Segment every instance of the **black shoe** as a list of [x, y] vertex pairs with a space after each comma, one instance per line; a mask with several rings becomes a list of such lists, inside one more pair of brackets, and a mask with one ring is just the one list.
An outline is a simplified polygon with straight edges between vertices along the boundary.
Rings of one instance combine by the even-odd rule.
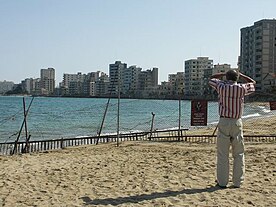
[[216, 186], [224, 189], [228, 187], [226, 186], [219, 185], [218, 181], [216, 179], [215, 183], [216, 181]]

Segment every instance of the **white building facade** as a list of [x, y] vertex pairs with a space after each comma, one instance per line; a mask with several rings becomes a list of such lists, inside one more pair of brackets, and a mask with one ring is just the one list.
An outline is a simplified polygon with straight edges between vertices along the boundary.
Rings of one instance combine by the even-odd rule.
[[239, 61], [240, 70], [249, 76], [253, 78], [256, 82], [256, 91], [270, 91], [272, 87], [275, 87], [276, 61], [276, 19], [264, 19], [254, 23], [254, 25], [247, 27], [241, 28], [240, 54]]
[[207, 57], [198, 57], [197, 59], [193, 59], [187, 60], [185, 61], [184, 72], [185, 70], [184, 83], [184, 92], [185, 96], [190, 97], [190, 96], [195, 97], [204, 95], [204, 71], [213, 68], [213, 60], [212, 60]]
[[53, 68], [49, 68], [47, 69], [41, 69], [40, 78], [41, 83], [40, 84], [41, 90], [41, 94], [44, 95], [50, 95], [54, 94], [55, 86], [55, 69]]

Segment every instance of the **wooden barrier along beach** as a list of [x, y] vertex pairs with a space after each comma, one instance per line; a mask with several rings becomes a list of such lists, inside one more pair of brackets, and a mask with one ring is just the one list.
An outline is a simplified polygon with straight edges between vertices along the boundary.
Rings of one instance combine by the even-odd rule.
[[[0, 155], [7, 155], [38, 152], [47, 151], [66, 148], [67, 147], [85, 145], [92, 145], [98, 143], [117, 142], [117, 135], [105, 135], [103, 136], [85, 137], [57, 139], [49, 140], [31, 141], [25, 142], [22, 141], [18, 142], [12, 142], [0, 143]], [[216, 143], [216, 135], [187, 135], [187, 129], [182, 129], [180, 130], [163, 130], [151, 132], [130, 133], [126, 134], [120, 134], [119, 138], [119, 142], [128, 141], [138, 141], [149, 140], [155, 142], [173, 141], [177, 141], [195, 143]], [[245, 142], [276, 142], [276, 135], [244, 135]]]

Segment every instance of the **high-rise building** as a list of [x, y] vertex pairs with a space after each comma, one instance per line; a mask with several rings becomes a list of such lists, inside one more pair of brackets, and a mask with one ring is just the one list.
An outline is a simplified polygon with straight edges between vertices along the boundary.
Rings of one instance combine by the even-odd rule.
[[177, 95], [182, 94], [183, 94], [184, 86], [184, 72], [178, 72], [175, 74], [169, 74], [168, 79], [171, 86], [172, 94], [174, 95], [179, 94]]
[[204, 93], [204, 71], [213, 68], [213, 60], [211, 60], [207, 57], [199, 57], [196, 59], [192, 59], [185, 61], [185, 72], [184, 85], [185, 83], [184, 90], [184, 94], [187, 96], [194, 96], [194, 97], [198, 96], [202, 96]]
[[64, 85], [69, 88], [68, 89], [69, 95], [75, 95], [77, 96], [84, 95], [83, 92], [83, 85], [85, 78], [85, 74], [83, 74], [80, 72], [76, 73], [78, 74], [64, 74], [64, 79], [67, 81], [69, 81], [65, 83], [69, 85]]
[[97, 88], [96, 83], [97, 85], [98, 81], [102, 74], [102, 72], [98, 71], [96, 72], [91, 72], [87, 74], [81, 74], [83, 73], [79, 72], [76, 74], [63, 74], [62, 90], [61, 94], [63, 95], [78, 96], [94, 96], [99, 95], [101, 94], [97, 94]]
[[158, 85], [158, 68], [154, 68], [151, 70], [149, 69], [145, 71], [141, 71], [141, 73], [139, 75], [139, 90], [149, 90], [157, 87]]
[[96, 88], [96, 83], [99, 79], [100, 76], [102, 72], [98, 71], [96, 72], [91, 72], [86, 75], [85, 76], [83, 89], [83, 93], [86, 95], [91, 96], [95, 96], [97, 95]]
[[99, 96], [106, 96], [110, 93], [108, 93], [109, 79], [108, 75], [102, 72], [99, 77], [97, 81], [96, 79], [96, 95]]
[[54, 94], [55, 86], [55, 69], [53, 68], [50, 68], [46, 69], [41, 69], [40, 79], [41, 83], [40, 82], [41, 91], [42, 95], [50, 95]]
[[64, 87], [69, 88], [71, 82], [84, 82], [85, 76], [85, 74], [83, 74], [80, 72], [76, 73], [78, 74], [66, 74], [68, 73], [63, 74], [63, 81], [62, 83]]
[[41, 84], [40, 78], [26, 78], [26, 79], [21, 81], [22, 88], [27, 92], [29, 93], [27, 94], [36, 95], [41, 95], [41, 91], [40, 82]]
[[128, 95], [133, 94], [138, 88], [139, 74], [140, 74], [142, 70], [143, 69], [134, 65], [127, 68], [125, 68], [123, 73], [121, 73], [122, 79], [122, 93]]
[[234, 69], [233, 67], [232, 69], [230, 64], [215, 64], [213, 69], [212, 70], [212, 75], [218, 73], [226, 73], [228, 70], [233, 69]]
[[241, 39], [239, 63], [240, 69], [243, 72], [247, 75], [253, 78], [256, 82], [256, 91], [270, 91], [275, 85], [276, 63], [276, 19], [264, 19], [254, 23], [254, 25], [242, 28], [241, 29]]
[[122, 89], [123, 81], [122, 82], [123, 75], [122, 75], [127, 67], [127, 64], [120, 61], [116, 61], [114, 64], [110, 64], [109, 67], [109, 79], [110, 83], [108, 89], [108, 90], [111, 94], [112, 95], [117, 95], [118, 93], [119, 86], [120, 86], [120, 90]]

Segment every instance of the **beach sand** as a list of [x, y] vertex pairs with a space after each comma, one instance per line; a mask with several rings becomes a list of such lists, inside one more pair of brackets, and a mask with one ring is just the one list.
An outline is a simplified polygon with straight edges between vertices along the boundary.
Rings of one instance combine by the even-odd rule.
[[0, 206], [42, 206], [55, 206], [59, 207], [66, 206], [151, 206], [155, 207], [178, 206], [275, 206], [276, 200], [276, 143], [251, 143], [246, 145], [246, 175], [244, 185], [238, 189], [231, 187], [231, 180], [227, 189], [221, 189], [215, 186], [215, 174], [216, 148], [215, 144], [206, 144], [178, 142], [162, 142], [139, 141], [135, 142], [121, 142], [118, 148], [114, 143], [75, 147], [49, 152], [28, 154], [12, 156], [0, 156]]

